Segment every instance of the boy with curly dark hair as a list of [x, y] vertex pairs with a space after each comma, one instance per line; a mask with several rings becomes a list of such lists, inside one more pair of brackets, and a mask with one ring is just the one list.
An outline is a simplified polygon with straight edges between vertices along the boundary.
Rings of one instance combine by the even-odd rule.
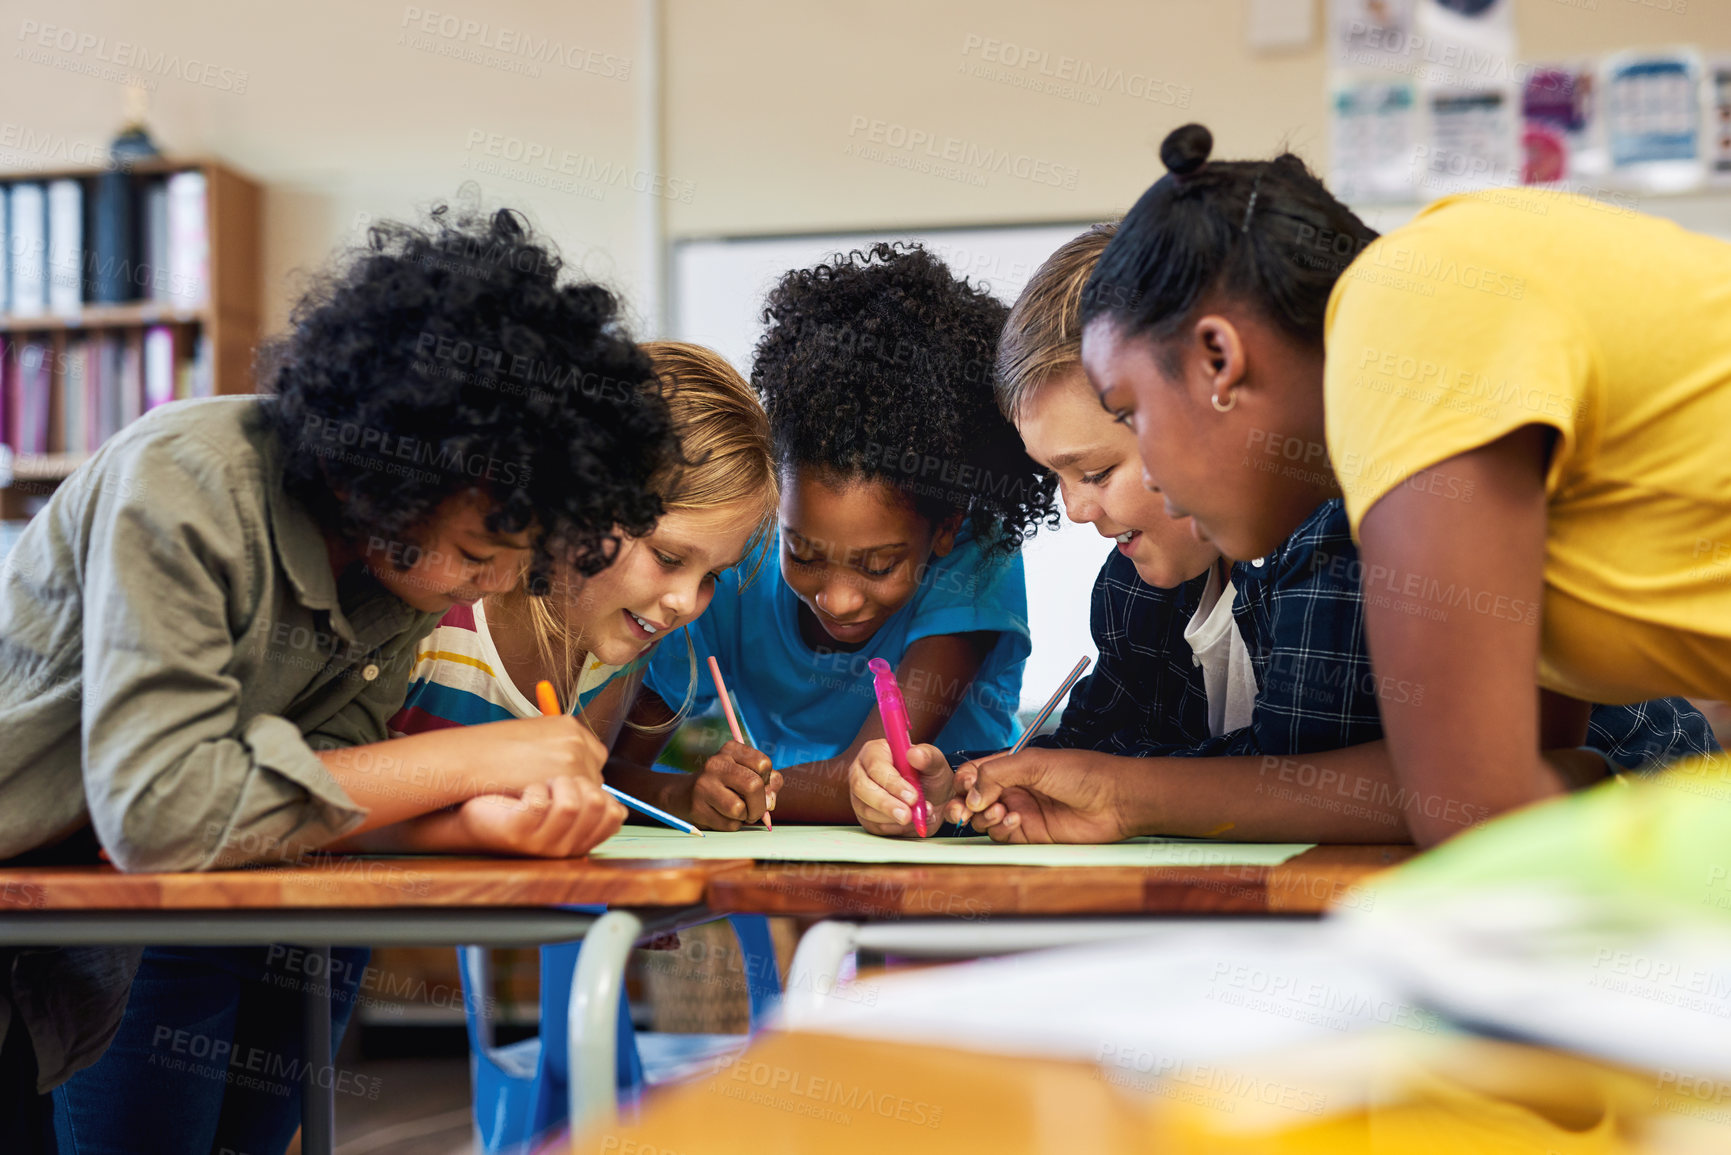
[[[289, 333], [262, 362], [265, 395], [186, 402], [154, 410], [113, 438], [65, 482], [25, 532], [0, 572], [0, 725], [0, 860], [94, 863], [99, 849], [122, 871], [191, 870], [297, 858], [317, 847], [489, 795], [549, 794], [538, 853], [580, 854], [618, 828], [624, 812], [599, 789], [600, 743], [570, 716], [519, 720], [387, 742], [386, 722], [402, 704], [418, 641], [447, 610], [565, 562], [588, 574], [605, 567], [621, 534], [646, 532], [661, 511], [649, 479], [675, 458], [666, 408], [606, 289], [562, 281], [559, 260], [509, 211], [485, 217], [436, 210], [425, 226], [381, 225], [298, 303]], [[267, 947], [229, 950], [155, 948], [139, 953], [94, 947], [0, 954], [0, 1037], [6, 1038], [4, 1113], [18, 1126], [43, 1128], [49, 1088], [57, 1128], [112, 1150], [282, 1150], [294, 1129], [299, 1086], [227, 1087], [219, 1063], [205, 1079], [153, 1063], [164, 1026], [221, 1037], [206, 1042], [298, 1052], [296, 984], [273, 984]], [[336, 983], [338, 1019], [353, 1007]]]
[[[866, 664], [881, 657], [893, 666], [906, 696], [914, 739], [954, 749], [999, 749], [1013, 741], [1022, 670], [1030, 645], [1020, 546], [1040, 522], [1055, 519], [1053, 482], [1026, 455], [1014, 427], [997, 411], [992, 384], [994, 349], [1008, 309], [916, 244], [878, 244], [784, 276], [765, 304], [766, 331], [756, 350], [752, 379], [766, 405], [782, 479], [779, 534], [763, 548], [779, 556], [781, 580], [742, 586], [736, 574], [725, 575], [707, 614], [689, 630], [699, 659], [718, 656], [756, 745], [729, 741], [666, 800], [701, 826], [733, 830], [772, 811], [786, 821], [853, 823], [845, 772], [862, 745], [883, 733]], [[652, 663], [639, 706], [644, 721], [664, 717], [693, 690], [685, 653], [664, 645]], [[713, 687], [703, 678], [692, 695], [699, 710], [714, 702]]]

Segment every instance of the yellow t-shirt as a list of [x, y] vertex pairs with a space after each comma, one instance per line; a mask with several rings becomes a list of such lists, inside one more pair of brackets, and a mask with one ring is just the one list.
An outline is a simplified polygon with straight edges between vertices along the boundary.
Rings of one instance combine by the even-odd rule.
[[1546, 479], [1548, 506], [1540, 684], [1589, 702], [1628, 702], [1677, 693], [1731, 698], [1731, 245], [1617, 206], [1536, 190], [1503, 190], [1441, 200], [1361, 253], [1335, 286], [1326, 316], [1326, 438], [1356, 539], [1366, 511], [1398, 485], [1438, 485], [1413, 475], [1532, 423], [1559, 433]]

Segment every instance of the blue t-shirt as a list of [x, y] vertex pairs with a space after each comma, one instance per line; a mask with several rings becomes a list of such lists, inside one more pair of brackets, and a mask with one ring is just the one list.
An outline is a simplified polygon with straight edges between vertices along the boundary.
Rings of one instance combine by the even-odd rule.
[[[1031, 648], [1023, 564], [1019, 555], [989, 557], [966, 528], [947, 557], [933, 559], [915, 595], [858, 651], [819, 654], [802, 639], [798, 623], [799, 600], [780, 575], [778, 534], [772, 534], [750, 558], [722, 575], [708, 610], [688, 628], [698, 672], [694, 691], [687, 647], [677, 635], [661, 642], [651, 660], [644, 683], [675, 709], [691, 695], [692, 713], [704, 713], [716, 704], [716, 694], [707, 669], [707, 658], [713, 653], [758, 745], [779, 767], [835, 757], [850, 745], [876, 705], [869, 660], [883, 657], [894, 669], [914, 641], [929, 636], [995, 630], [999, 637], [936, 743], [943, 750], [1004, 748], [1014, 740], [1023, 669]], [[756, 566], [754, 579], [742, 589], [741, 577]], [[920, 688], [903, 685], [910, 697]]]

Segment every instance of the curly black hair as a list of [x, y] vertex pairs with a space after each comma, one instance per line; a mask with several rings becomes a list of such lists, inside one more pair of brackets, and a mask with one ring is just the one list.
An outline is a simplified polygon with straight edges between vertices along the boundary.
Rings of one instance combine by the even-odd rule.
[[606, 567], [618, 545], [618, 533], [648, 533], [662, 510], [650, 477], [679, 458], [667, 410], [648, 359], [624, 329], [614, 294], [595, 284], [560, 282], [561, 258], [511, 209], [488, 214], [438, 206], [422, 225], [382, 222], [317, 278], [293, 310], [290, 330], [261, 356], [259, 381], [278, 401], [269, 408], [284, 451], [284, 486], [328, 528], [354, 541], [373, 535], [412, 541], [441, 501], [475, 487], [496, 501], [486, 523], [493, 533], [535, 532], [531, 588], [542, 590], [555, 560], [588, 575]]
[[768, 414], [780, 467], [807, 468], [843, 481], [883, 480], [905, 492], [914, 509], [934, 523], [959, 513], [988, 548], [1013, 553], [1043, 523], [1056, 526], [1055, 480], [1027, 456], [1017, 431], [999, 412], [993, 390], [994, 351], [1009, 310], [988, 292], [952, 275], [945, 264], [916, 243], [898, 242], [835, 255], [827, 263], [787, 273], [769, 295], [762, 315], [767, 327], [755, 350], [753, 378]]

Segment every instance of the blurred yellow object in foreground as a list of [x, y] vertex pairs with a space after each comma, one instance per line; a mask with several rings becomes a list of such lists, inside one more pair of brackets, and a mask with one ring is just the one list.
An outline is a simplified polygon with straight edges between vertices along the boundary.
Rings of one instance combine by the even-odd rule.
[[653, 1098], [641, 1123], [599, 1127], [572, 1149], [590, 1155], [760, 1155], [773, 1152], [823, 1152], [829, 1155], [950, 1155], [977, 1150], [1002, 1155], [1625, 1155], [1704, 1155], [1731, 1151], [1731, 1087], [1625, 1071], [1539, 1048], [1467, 1037], [1386, 1030], [1241, 1064], [1197, 1065], [1156, 1078], [1079, 1063], [1001, 1056], [818, 1035], [771, 1035], [707, 1078]]
[[[1181, 1098], [1171, 1082], [1154, 1086], [1153, 1150], [1186, 1155], [1660, 1155], [1731, 1152], [1731, 1085], [1683, 1079], [1672, 1073], [1647, 1074], [1621, 1070], [1563, 1053], [1460, 1035], [1426, 1036], [1398, 1031], [1380, 1031], [1224, 1069], [1210, 1077], [1212, 1089]], [[1293, 1104], [1318, 1114], [1304, 1120]]]

